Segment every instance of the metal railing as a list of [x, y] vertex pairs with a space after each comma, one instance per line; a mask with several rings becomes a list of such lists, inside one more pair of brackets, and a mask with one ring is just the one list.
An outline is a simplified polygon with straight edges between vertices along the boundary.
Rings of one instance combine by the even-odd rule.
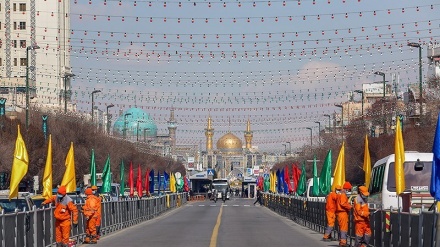
[[[439, 215], [434, 213], [433, 211], [429, 212], [410, 213], [395, 211], [390, 209], [386, 210], [374, 210], [370, 209], [370, 223], [372, 234], [370, 246], [379, 247], [391, 246], [408, 247], [421, 247], [436, 246], [432, 238], [435, 234], [437, 227], [434, 221]], [[275, 194], [263, 193], [263, 205], [275, 212], [315, 231], [323, 234], [326, 226], [325, 202], [310, 200], [300, 197]], [[348, 239], [348, 244], [353, 247], [355, 234], [353, 219], [353, 213], [350, 212]], [[338, 228], [336, 221], [333, 237], [338, 238], [337, 232]]]
[[[35, 247], [51, 246], [55, 243], [54, 230], [55, 220], [53, 215], [54, 207], [41, 209], [33, 207], [33, 210], [8, 214], [0, 213], [0, 246], [17, 247], [26, 247], [30, 246]], [[187, 202], [187, 193], [180, 193], [178, 194], [169, 194], [151, 198], [102, 202], [102, 210], [101, 233], [104, 235], [142, 222], [157, 217], [165, 212], [178, 207]], [[76, 228], [72, 227], [71, 234], [71, 239], [75, 240], [79, 243], [83, 242], [85, 235], [85, 218], [79, 210], [78, 226]], [[78, 210], [81, 209], [82, 204], [77, 204]]]

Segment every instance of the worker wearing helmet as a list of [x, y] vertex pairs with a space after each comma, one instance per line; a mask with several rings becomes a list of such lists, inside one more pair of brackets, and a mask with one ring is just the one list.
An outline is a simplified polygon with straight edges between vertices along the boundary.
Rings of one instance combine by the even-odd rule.
[[93, 194], [98, 200], [99, 201], [98, 206], [96, 222], [96, 228], [97, 240], [99, 240], [101, 233], [100, 229], [101, 227], [101, 209], [102, 201], [100, 196], [99, 195], [98, 191], [98, 187], [95, 185], [91, 187]]
[[370, 218], [370, 212], [367, 204], [369, 193], [368, 188], [364, 186], [360, 186], [358, 189], [359, 193], [357, 197], [355, 198], [354, 203], [354, 210], [355, 234], [355, 247], [369, 246], [369, 242], [371, 237]]
[[326, 197], [326, 211], [327, 225], [323, 238], [324, 241], [332, 241], [331, 234], [334, 228], [336, 215], [335, 217], [336, 205], [336, 199], [337, 195], [336, 195], [335, 191], [331, 191]]
[[85, 191], [86, 199], [85, 205], [82, 207], [84, 216], [85, 216], [86, 220], [86, 237], [84, 241], [84, 243], [90, 243], [92, 244], [97, 243], [96, 224], [97, 215], [99, 201], [93, 194], [93, 192], [91, 188], [87, 188]]
[[339, 246], [347, 246], [347, 238], [349, 218], [349, 213], [352, 207], [348, 201], [347, 192], [351, 191], [352, 187], [350, 183], [349, 182], [345, 182], [343, 186], [337, 185], [336, 188], [337, 199], [336, 202], [336, 215], [340, 231], [339, 238]]
[[57, 195], [51, 197], [46, 199], [42, 204], [50, 204], [54, 203], [55, 205], [54, 215], [55, 219], [55, 227], [56, 243], [57, 247], [66, 247], [69, 243], [69, 239], [71, 228], [71, 222], [73, 216], [73, 226], [77, 228], [78, 220], [78, 211], [77, 207], [73, 202], [71, 198], [66, 194], [66, 186], [60, 186], [57, 191]]

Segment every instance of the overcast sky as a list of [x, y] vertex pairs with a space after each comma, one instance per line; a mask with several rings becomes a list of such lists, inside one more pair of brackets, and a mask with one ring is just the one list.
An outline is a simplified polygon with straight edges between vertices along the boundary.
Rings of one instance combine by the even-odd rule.
[[[290, 141], [293, 149], [310, 142], [310, 131], [305, 127], [313, 127], [315, 134], [318, 127], [315, 121], [322, 121], [321, 127], [328, 123], [328, 118], [322, 115], [340, 111], [333, 104], [346, 101], [348, 93], [362, 88], [362, 84], [382, 80], [373, 74], [376, 70], [384, 72], [390, 81], [392, 72], [399, 76], [398, 91], [405, 91], [409, 83], [418, 83], [418, 50], [407, 46], [407, 42], [439, 43], [440, 3], [434, 0], [358, 0], [248, 1], [133, 1], [93, 0], [89, 1], [71, 1], [71, 62], [73, 72], [76, 76], [73, 82], [74, 95], [79, 111], [90, 112], [91, 91], [98, 88], [103, 92], [95, 95], [96, 105], [102, 110], [112, 103], [118, 106], [109, 109], [114, 115], [135, 106], [143, 109], [153, 117], [161, 133], [167, 133], [166, 123], [171, 105], [176, 108], [178, 144], [200, 144], [203, 150], [205, 146], [204, 130], [209, 113], [212, 117], [215, 130], [214, 141], [230, 130], [244, 141], [243, 132], [249, 117], [254, 132], [253, 145], [258, 145], [261, 151], [284, 151], [283, 143]], [[426, 46], [423, 46], [424, 68], [426, 68]]]

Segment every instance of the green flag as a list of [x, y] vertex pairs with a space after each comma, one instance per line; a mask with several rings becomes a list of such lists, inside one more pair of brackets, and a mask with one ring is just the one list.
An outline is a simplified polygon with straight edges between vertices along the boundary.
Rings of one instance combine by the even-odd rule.
[[319, 183], [317, 172], [317, 168], [316, 155], [314, 156], [313, 165], [313, 183], [312, 192], [312, 196], [319, 196], [320, 192]]
[[332, 166], [331, 162], [332, 158], [332, 154], [331, 150], [329, 150], [326, 157], [320, 174], [319, 185], [320, 190], [323, 195], [327, 195], [330, 193], [331, 189], [331, 176]]
[[306, 169], [305, 162], [303, 162], [301, 174], [300, 179], [298, 184], [297, 193], [299, 195], [303, 195], [306, 191], [307, 185], [306, 173]]
[[124, 196], [125, 186], [125, 171], [124, 164], [123, 160], [121, 160], [120, 169], [120, 193], [119, 191], [120, 196]]
[[265, 192], [269, 191], [270, 189], [270, 180], [268, 175], [264, 180], [264, 182], [263, 187]]
[[90, 172], [90, 184], [91, 186], [95, 186], [97, 185], [96, 182], [96, 167], [95, 158], [94, 149], [92, 149], [91, 159]]
[[102, 176], [102, 181], [101, 193], [107, 193], [111, 192], [111, 179], [110, 162], [110, 156], [109, 154], [105, 164]]

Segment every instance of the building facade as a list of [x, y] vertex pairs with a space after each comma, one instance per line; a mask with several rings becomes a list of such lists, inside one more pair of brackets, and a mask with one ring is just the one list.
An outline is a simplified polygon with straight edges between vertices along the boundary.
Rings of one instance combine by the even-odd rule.
[[6, 99], [6, 111], [18, 111], [26, 107], [26, 89], [29, 89], [29, 108], [34, 107], [55, 108], [64, 109], [66, 103], [70, 111], [74, 108], [71, 103], [70, 82], [73, 75], [70, 64], [70, 1], [22, 0], [5, 0], [0, 2], [0, 96]]

